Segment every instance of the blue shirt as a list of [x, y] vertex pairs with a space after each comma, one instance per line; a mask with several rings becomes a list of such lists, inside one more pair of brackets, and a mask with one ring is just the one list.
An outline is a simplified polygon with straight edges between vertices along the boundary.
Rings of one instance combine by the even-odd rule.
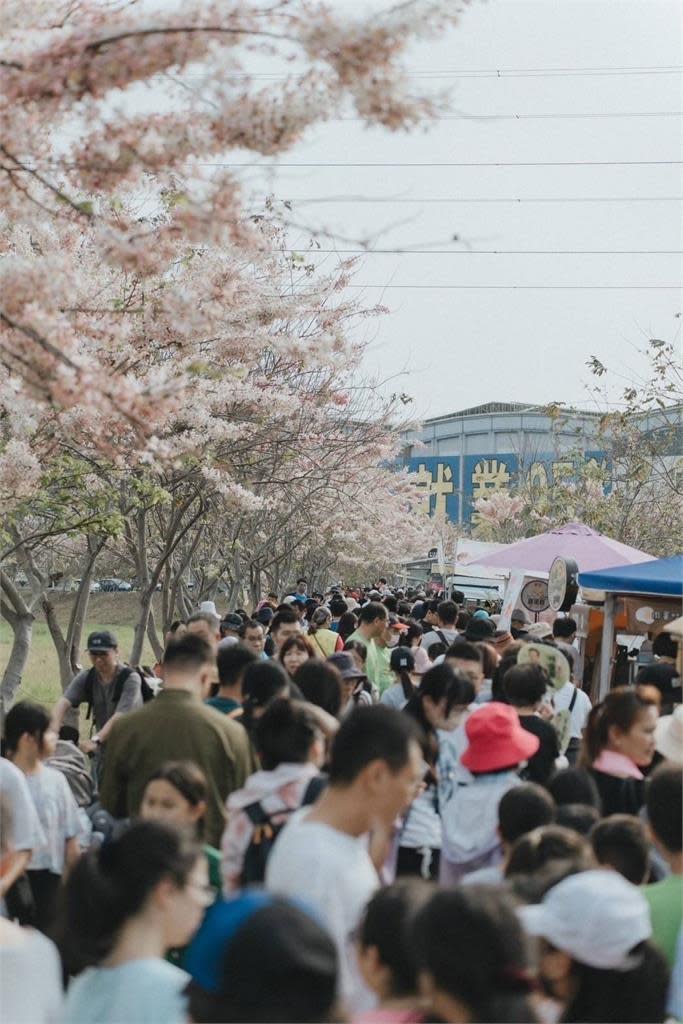
[[63, 1017], [64, 1024], [185, 1024], [187, 1019], [186, 1000], [183, 991], [191, 978], [186, 972], [160, 959], [151, 958], [133, 961], [114, 967], [88, 968], [71, 982], [67, 993]]

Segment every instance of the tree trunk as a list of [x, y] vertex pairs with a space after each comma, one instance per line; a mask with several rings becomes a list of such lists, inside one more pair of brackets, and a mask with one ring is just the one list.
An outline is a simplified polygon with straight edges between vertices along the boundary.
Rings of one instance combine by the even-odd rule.
[[10, 623], [13, 634], [12, 648], [0, 685], [0, 724], [4, 729], [4, 717], [6, 712], [12, 704], [20, 686], [30, 648], [34, 616], [22, 601], [24, 608], [23, 612], [14, 611], [4, 599], [0, 606], [3, 617]]
[[163, 654], [164, 646], [159, 637], [157, 631], [153, 603], [151, 603], [147, 628], [147, 635], [155, 656], [159, 661]]
[[72, 667], [70, 646], [60, 627], [54, 606], [46, 593], [41, 600], [41, 604], [45, 617], [49, 632], [56, 650], [59, 667], [61, 690], [65, 691], [74, 674]]
[[151, 611], [155, 585], [148, 585], [145, 590], [141, 592], [140, 599], [140, 608], [137, 621], [134, 630], [134, 637], [129, 662], [132, 666], [138, 666], [141, 660], [144, 643]]

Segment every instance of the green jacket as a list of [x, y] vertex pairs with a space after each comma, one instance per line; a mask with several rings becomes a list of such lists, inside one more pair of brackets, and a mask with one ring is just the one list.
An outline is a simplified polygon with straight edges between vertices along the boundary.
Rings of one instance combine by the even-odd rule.
[[117, 818], [137, 815], [148, 778], [167, 760], [190, 760], [196, 763], [206, 775], [208, 787], [208, 803], [205, 824], [205, 841], [214, 846], [219, 846], [225, 822], [225, 802], [229, 794], [243, 786], [247, 777], [256, 769], [247, 733], [243, 726], [216, 710], [205, 705], [191, 693], [181, 690], [162, 690], [155, 699], [117, 720], [107, 740], [104, 755], [104, 772], [100, 795], [101, 805]]

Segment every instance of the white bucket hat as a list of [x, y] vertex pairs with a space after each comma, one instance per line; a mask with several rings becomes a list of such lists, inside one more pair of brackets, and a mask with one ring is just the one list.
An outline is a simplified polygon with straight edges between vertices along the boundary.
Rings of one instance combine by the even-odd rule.
[[518, 913], [526, 930], [530, 935], [544, 938], [553, 946], [570, 955], [572, 959], [598, 969], [625, 971], [632, 969], [637, 963], [630, 954], [634, 947], [652, 935], [649, 906], [641, 891], [616, 872], [606, 869], [582, 872], [568, 877], [549, 890], [540, 904], [520, 907]]
[[679, 705], [674, 710], [672, 714], [659, 718], [656, 725], [655, 738], [656, 749], [665, 758], [679, 765], [683, 765], [683, 705]]

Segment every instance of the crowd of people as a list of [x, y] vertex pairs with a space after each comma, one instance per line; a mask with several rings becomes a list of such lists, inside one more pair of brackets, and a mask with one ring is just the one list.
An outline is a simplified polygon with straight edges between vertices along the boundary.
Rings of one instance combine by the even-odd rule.
[[155, 667], [125, 665], [114, 633], [102, 629], [88, 636], [89, 666], [78, 673], [52, 709], [21, 700], [6, 713], [0, 771], [0, 1007], [6, 1024], [80, 1024], [337, 1021], [377, 1024], [424, 1022], [659, 1022], [683, 1019], [683, 718], [673, 639], [658, 670], [612, 690], [594, 706], [576, 675], [576, 623], [566, 615], [535, 624], [518, 608], [506, 629], [491, 606], [468, 611], [453, 601], [387, 587], [385, 579], [370, 588], [309, 595], [303, 578], [283, 600], [271, 593], [249, 613], [241, 608], [220, 617], [211, 601], [168, 631], [164, 653]]

